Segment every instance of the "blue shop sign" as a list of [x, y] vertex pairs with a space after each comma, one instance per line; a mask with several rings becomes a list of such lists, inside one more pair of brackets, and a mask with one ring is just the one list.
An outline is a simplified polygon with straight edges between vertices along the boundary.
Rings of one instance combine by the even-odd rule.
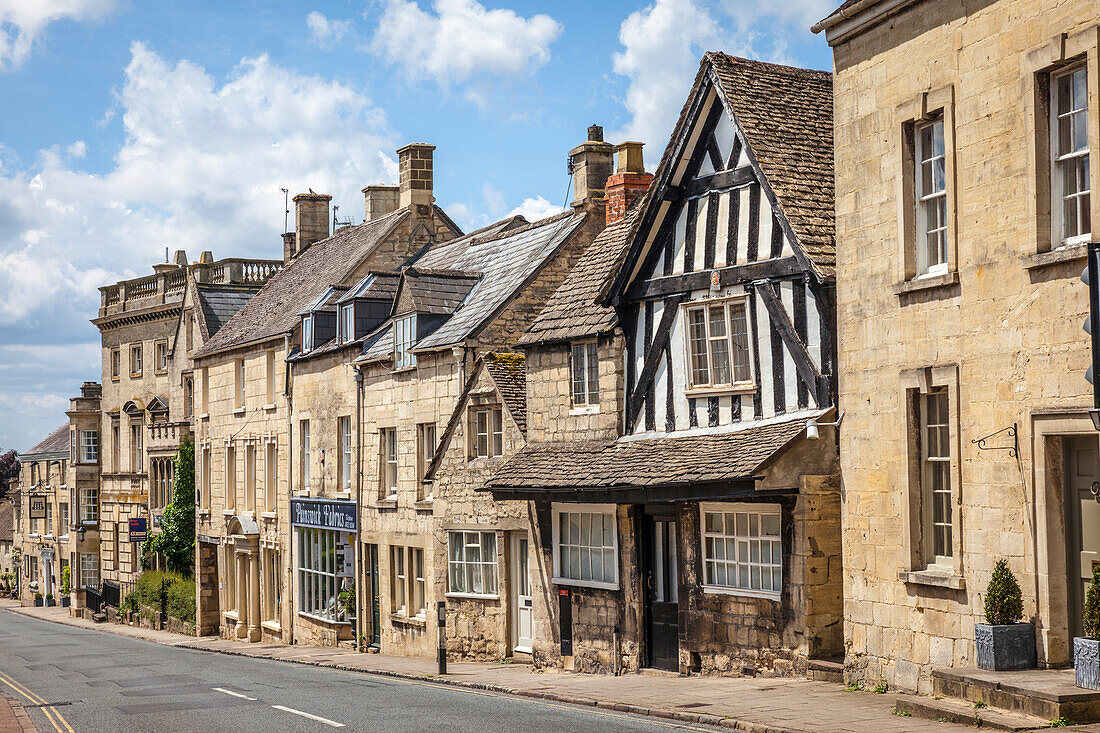
[[357, 528], [355, 502], [318, 499], [302, 499], [292, 498], [290, 506], [291, 524], [297, 526], [354, 532]]

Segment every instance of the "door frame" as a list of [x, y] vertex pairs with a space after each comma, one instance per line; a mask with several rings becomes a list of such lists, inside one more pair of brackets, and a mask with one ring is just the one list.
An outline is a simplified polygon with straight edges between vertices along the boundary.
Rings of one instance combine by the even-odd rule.
[[[649, 583], [654, 569], [650, 560], [653, 548], [652, 529], [654, 520], [676, 522], [678, 536], [681, 521], [680, 513], [676, 504], [635, 505], [635, 523], [637, 542], [637, 566], [639, 571], [642, 632], [642, 643], [641, 666], [645, 668], [653, 668], [652, 610]], [[677, 649], [680, 645], [679, 632], [679, 613], [677, 623]], [[681, 555], [681, 548], [677, 547], [677, 564]], [[681, 573], [678, 566], [676, 572], [678, 584]]]
[[[1070, 638], [1084, 632], [1081, 627], [1085, 594], [1082, 588], [1083, 570], [1081, 563], [1084, 542], [1082, 508], [1076, 494], [1079, 490], [1073, 488], [1069, 469], [1071, 465], [1069, 456], [1071, 441], [1090, 437], [1070, 435], [1063, 438], [1063, 472], [1065, 515], [1065, 535], [1067, 602], [1066, 606], [1067, 614], [1066, 621]], [[1100, 480], [1100, 446], [1097, 446], [1097, 469], [1093, 476], [1094, 481]]]
[[380, 649], [380, 629], [381, 621], [380, 598], [379, 559], [378, 545], [374, 543], [363, 543], [364, 561], [363, 567], [367, 576], [364, 580], [364, 589], [366, 593], [366, 605], [364, 609], [364, 615], [369, 619], [370, 627], [368, 646]]

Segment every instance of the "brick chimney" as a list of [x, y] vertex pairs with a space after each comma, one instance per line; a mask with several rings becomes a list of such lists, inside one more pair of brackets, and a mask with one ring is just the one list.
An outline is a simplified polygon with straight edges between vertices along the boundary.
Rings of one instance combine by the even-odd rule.
[[612, 160], [615, 147], [603, 141], [603, 127], [596, 125], [588, 127], [588, 137], [587, 141], [571, 150], [569, 154], [571, 168], [574, 179], [574, 189], [575, 197], [571, 205], [576, 209], [583, 208], [586, 203], [603, 203], [606, 183], [612, 172]]
[[369, 222], [377, 219], [396, 210], [399, 206], [399, 186], [377, 185], [372, 185], [361, 189], [365, 199], [365, 220]]
[[433, 153], [435, 146], [423, 143], [411, 143], [397, 150], [399, 161], [399, 190], [398, 207], [403, 208], [415, 206], [429, 206], [434, 202], [433, 191]]
[[[318, 194], [310, 192], [296, 195], [293, 199], [295, 206], [295, 235], [294, 250], [291, 254], [291, 258], [298, 256], [312, 244], [329, 236], [331, 196], [326, 194]], [[284, 260], [288, 260], [284, 244]]]
[[616, 172], [607, 179], [606, 188], [606, 224], [610, 225], [623, 219], [627, 210], [636, 199], [645, 193], [653, 179], [653, 174], [645, 172], [643, 160], [643, 142], [621, 142], [616, 146], [617, 154]]

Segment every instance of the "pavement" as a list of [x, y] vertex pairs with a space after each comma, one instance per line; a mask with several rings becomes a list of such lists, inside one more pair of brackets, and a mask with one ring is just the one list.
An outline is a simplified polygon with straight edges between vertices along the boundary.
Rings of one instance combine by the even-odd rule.
[[16, 701], [0, 692], [0, 733], [36, 733], [36, 729], [23, 707]]
[[[438, 696], [449, 688], [507, 699], [553, 705], [554, 711], [611, 712], [628, 716], [632, 731], [663, 721], [688, 730], [733, 729], [754, 733], [835, 732], [911, 733], [960, 729], [953, 725], [894, 715], [892, 695], [848, 691], [839, 684], [802, 679], [774, 678], [683, 677], [676, 675], [630, 674], [618, 677], [537, 670], [524, 664], [450, 662], [445, 678], [435, 675], [435, 660], [375, 654], [363, 654], [341, 648], [250, 644], [211, 638], [188, 637], [165, 632], [69, 618], [66, 608], [21, 608], [8, 605], [7, 609], [21, 616], [64, 624], [87, 637], [130, 637], [129, 643], [153, 642], [180, 652], [215, 652], [255, 664], [267, 664], [262, 660], [276, 660], [373, 678], [378, 686], [384, 681], [414, 683]], [[210, 688], [205, 673], [188, 683]], [[470, 730], [497, 730], [496, 718], [491, 725], [473, 725]], [[393, 727], [378, 727], [373, 730], [401, 730], [401, 720], [392, 720]], [[597, 726], [601, 730], [614, 730], [602, 718]], [[529, 720], [518, 727], [522, 730], [535, 730]], [[4, 636], [0, 632], [0, 662], [4, 651]], [[574, 730], [568, 722], [563, 725], [552, 730]], [[449, 730], [467, 730], [459, 723]]]

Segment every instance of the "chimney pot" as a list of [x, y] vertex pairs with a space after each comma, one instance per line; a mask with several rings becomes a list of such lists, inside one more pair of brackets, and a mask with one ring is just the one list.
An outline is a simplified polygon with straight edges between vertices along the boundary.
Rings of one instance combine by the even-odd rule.
[[603, 127], [595, 124], [588, 127], [587, 134], [587, 140], [591, 142], [604, 142], [603, 131]]
[[430, 206], [435, 200], [433, 196], [433, 153], [435, 146], [424, 143], [411, 143], [397, 150], [399, 161], [398, 207], [402, 208], [426, 206]]
[[603, 141], [603, 128], [595, 124], [588, 128], [588, 140], [570, 151], [569, 156], [574, 179], [574, 198], [572, 205], [574, 209], [580, 209], [588, 205], [603, 205], [606, 183], [612, 172], [612, 164], [615, 147]]
[[200, 264], [211, 264], [215, 261], [211, 250], [206, 250], [201, 253], [199, 261]]
[[623, 220], [626, 212], [638, 197], [644, 195], [652, 181], [653, 175], [644, 171], [643, 150], [643, 143], [631, 141], [621, 143], [616, 147], [618, 155], [616, 172], [608, 178], [606, 185], [606, 224], [610, 225]]
[[314, 243], [328, 237], [330, 232], [330, 209], [331, 195], [313, 193], [311, 189], [310, 193], [298, 194], [293, 199], [295, 206], [295, 230], [296, 238], [293, 256], [298, 256]]
[[394, 211], [399, 208], [399, 186], [379, 185], [371, 185], [362, 189], [365, 201], [366, 221], [373, 221]]

